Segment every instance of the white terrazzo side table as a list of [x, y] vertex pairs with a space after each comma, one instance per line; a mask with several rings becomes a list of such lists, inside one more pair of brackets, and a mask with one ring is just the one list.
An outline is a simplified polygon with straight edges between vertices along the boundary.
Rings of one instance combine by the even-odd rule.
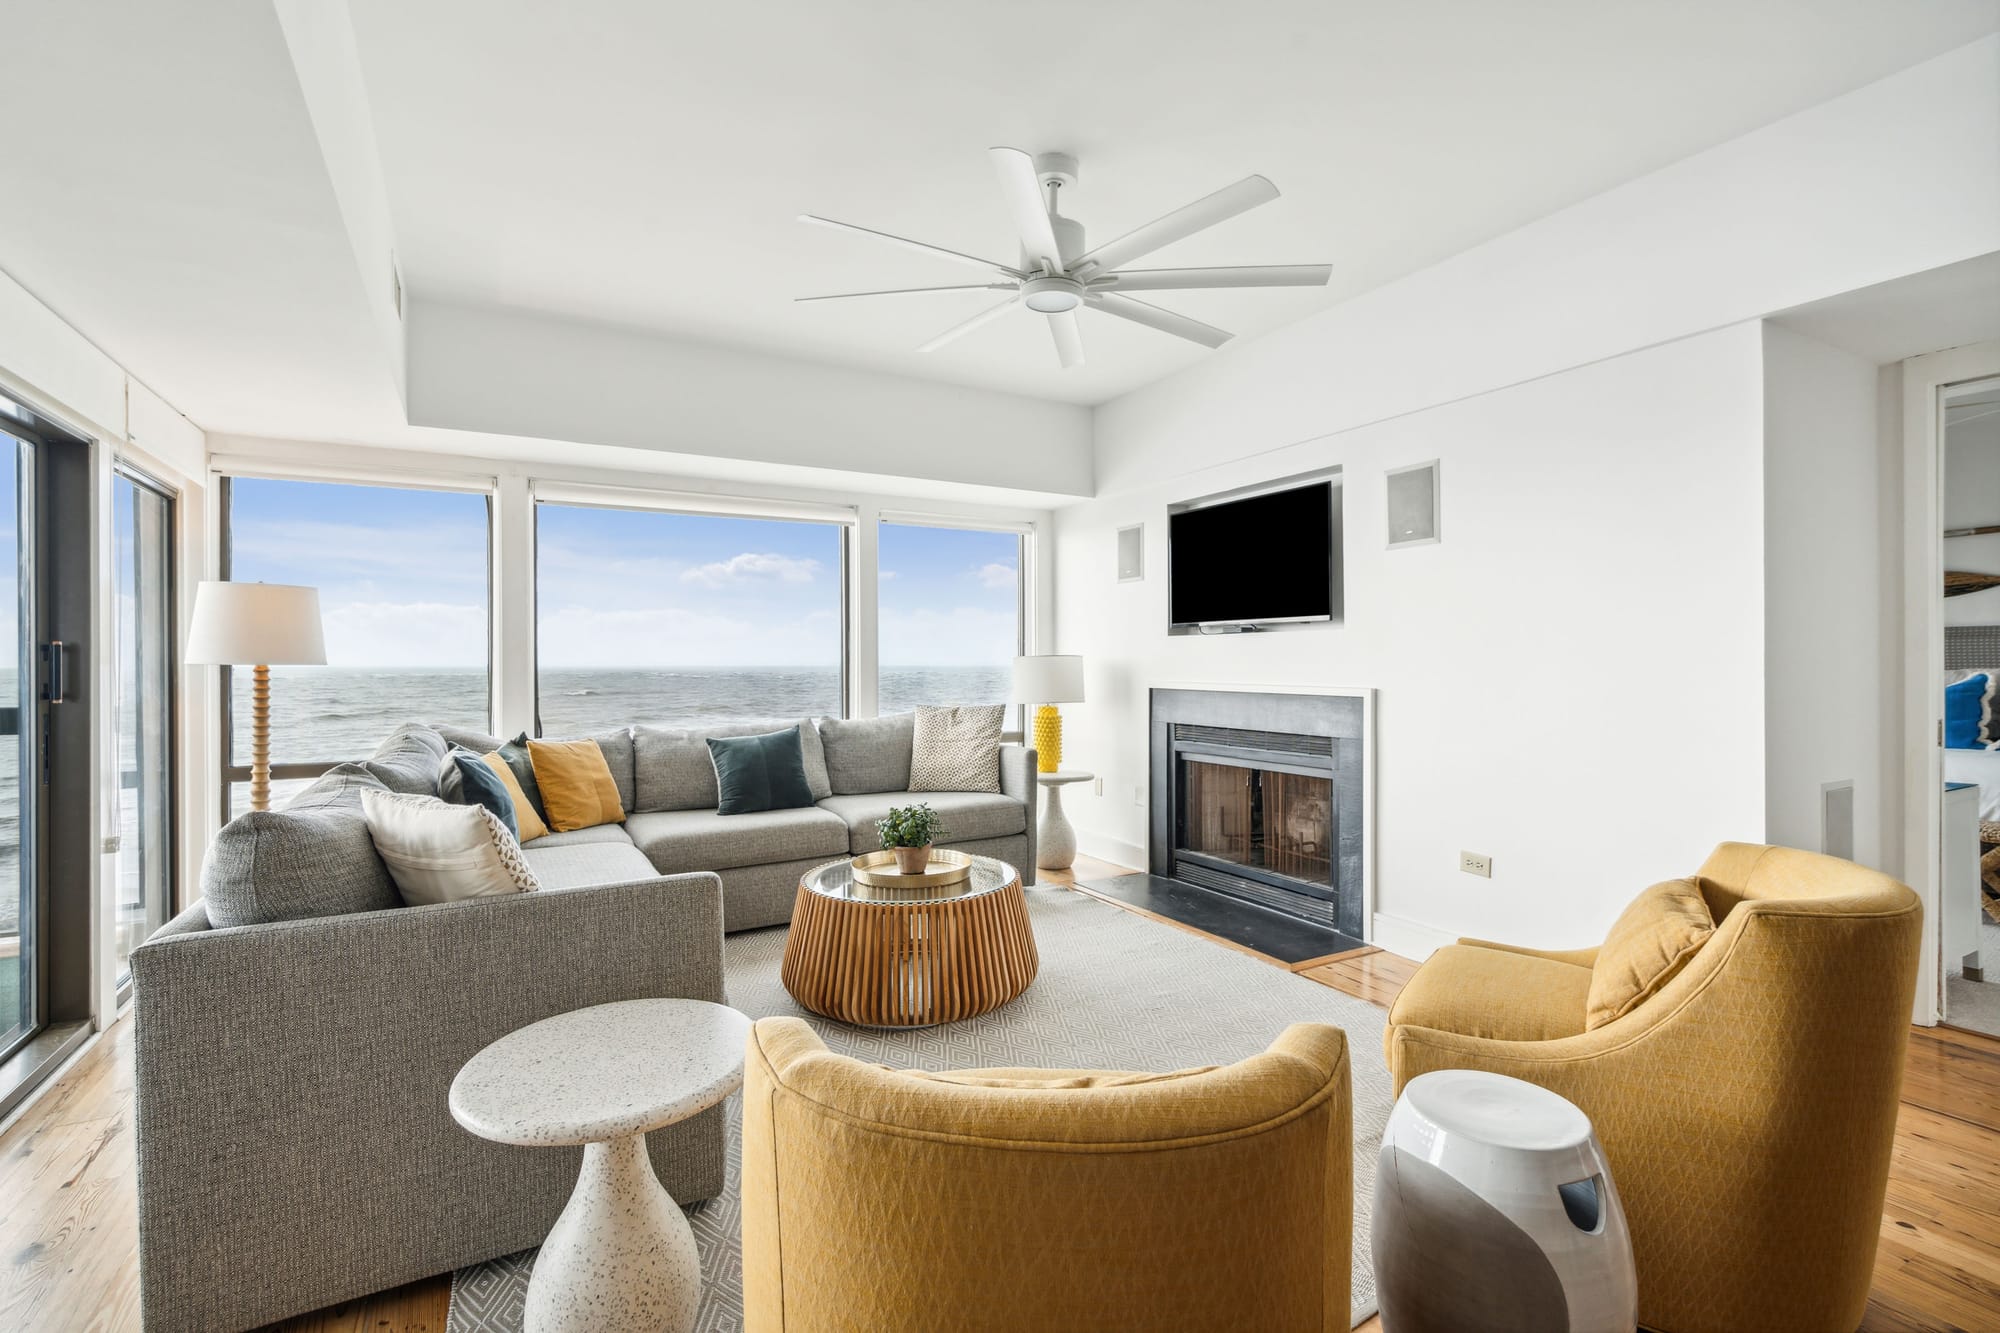
[[1038, 827], [1036, 864], [1039, 869], [1061, 870], [1071, 867], [1077, 854], [1076, 833], [1062, 806], [1061, 788], [1066, 785], [1093, 780], [1095, 774], [1077, 770], [1062, 770], [1057, 772], [1037, 774], [1037, 780], [1044, 790], [1044, 807]]
[[645, 1146], [646, 1132], [687, 1119], [722, 1101], [740, 1085], [750, 1019], [727, 1006], [687, 999], [641, 999], [590, 1007], [536, 1022], [489, 1044], [462, 1067], [449, 1090], [449, 1107], [460, 1126], [491, 1141], [524, 1146], [586, 1146], [577, 1187], [537, 1254], [526, 1297], [523, 1333], [682, 1333], [693, 1328], [701, 1290], [697, 1249], [688, 1220], [654, 1174]]

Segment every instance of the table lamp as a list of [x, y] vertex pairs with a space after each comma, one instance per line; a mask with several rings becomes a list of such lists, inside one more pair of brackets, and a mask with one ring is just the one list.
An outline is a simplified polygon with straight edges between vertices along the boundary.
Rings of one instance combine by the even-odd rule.
[[187, 665], [253, 666], [252, 774], [250, 788], [251, 810], [269, 809], [269, 666], [274, 665], [325, 665], [326, 659], [318, 592], [315, 587], [203, 580], [198, 584], [185, 657]]
[[1037, 704], [1033, 733], [1040, 772], [1053, 773], [1059, 769], [1062, 756], [1061, 718], [1056, 704], [1084, 701], [1083, 663], [1079, 655], [1031, 655], [1014, 659], [1012, 679], [1014, 703]]

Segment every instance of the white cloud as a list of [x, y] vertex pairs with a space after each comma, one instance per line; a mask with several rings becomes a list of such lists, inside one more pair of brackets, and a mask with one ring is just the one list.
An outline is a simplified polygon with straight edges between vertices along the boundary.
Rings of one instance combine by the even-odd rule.
[[479, 666], [487, 662], [487, 616], [485, 606], [424, 601], [404, 603], [356, 601], [325, 605], [322, 613], [329, 665], [344, 667], [398, 667], [409, 668]]
[[878, 579], [882, 581], [888, 581], [896, 579], [898, 575], [896, 571], [883, 569], [878, 571]]
[[882, 610], [879, 623], [880, 661], [886, 665], [913, 666], [988, 665], [1010, 663], [1018, 650], [1018, 627], [1013, 610], [960, 606], [946, 609]]
[[995, 590], [1011, 590], [1017, 586], [1017, 574], [1014, 566], [996, 562], [985, 564], [975, 571], [975, 575], [983, 587]]
[[747, 580], [805, 583], [813, 580], [821, 566], [816, 559], [790, 557], [774, 553], [754, 553], [746, 552], [722, 561], [711, 562], [684, 570], [680, 576], [682, 581], [717, 588]]

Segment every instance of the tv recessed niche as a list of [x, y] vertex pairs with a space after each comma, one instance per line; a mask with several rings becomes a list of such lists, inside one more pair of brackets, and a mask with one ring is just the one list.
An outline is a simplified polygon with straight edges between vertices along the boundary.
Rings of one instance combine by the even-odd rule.
[[1175, 634], [1218, 633], [1292, 629], [1339, 622], [1342, 614], [1341, 491], [1338, 472], [1299, 476], [1186, 501], [1168, 508], [1170, 631]]

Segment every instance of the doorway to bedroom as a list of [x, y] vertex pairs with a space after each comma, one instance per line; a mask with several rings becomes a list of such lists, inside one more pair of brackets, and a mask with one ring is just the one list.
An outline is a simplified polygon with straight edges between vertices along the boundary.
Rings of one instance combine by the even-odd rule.
[[1939, 916], [1943, 1020], [1951, 1025], [2000, 1037], [2000, 376], [1952, 386], [1942, 393], [1941, 515], [1945, 574], [1942, 587], [1944, 638], [1944, 791], [1941, 837]]

